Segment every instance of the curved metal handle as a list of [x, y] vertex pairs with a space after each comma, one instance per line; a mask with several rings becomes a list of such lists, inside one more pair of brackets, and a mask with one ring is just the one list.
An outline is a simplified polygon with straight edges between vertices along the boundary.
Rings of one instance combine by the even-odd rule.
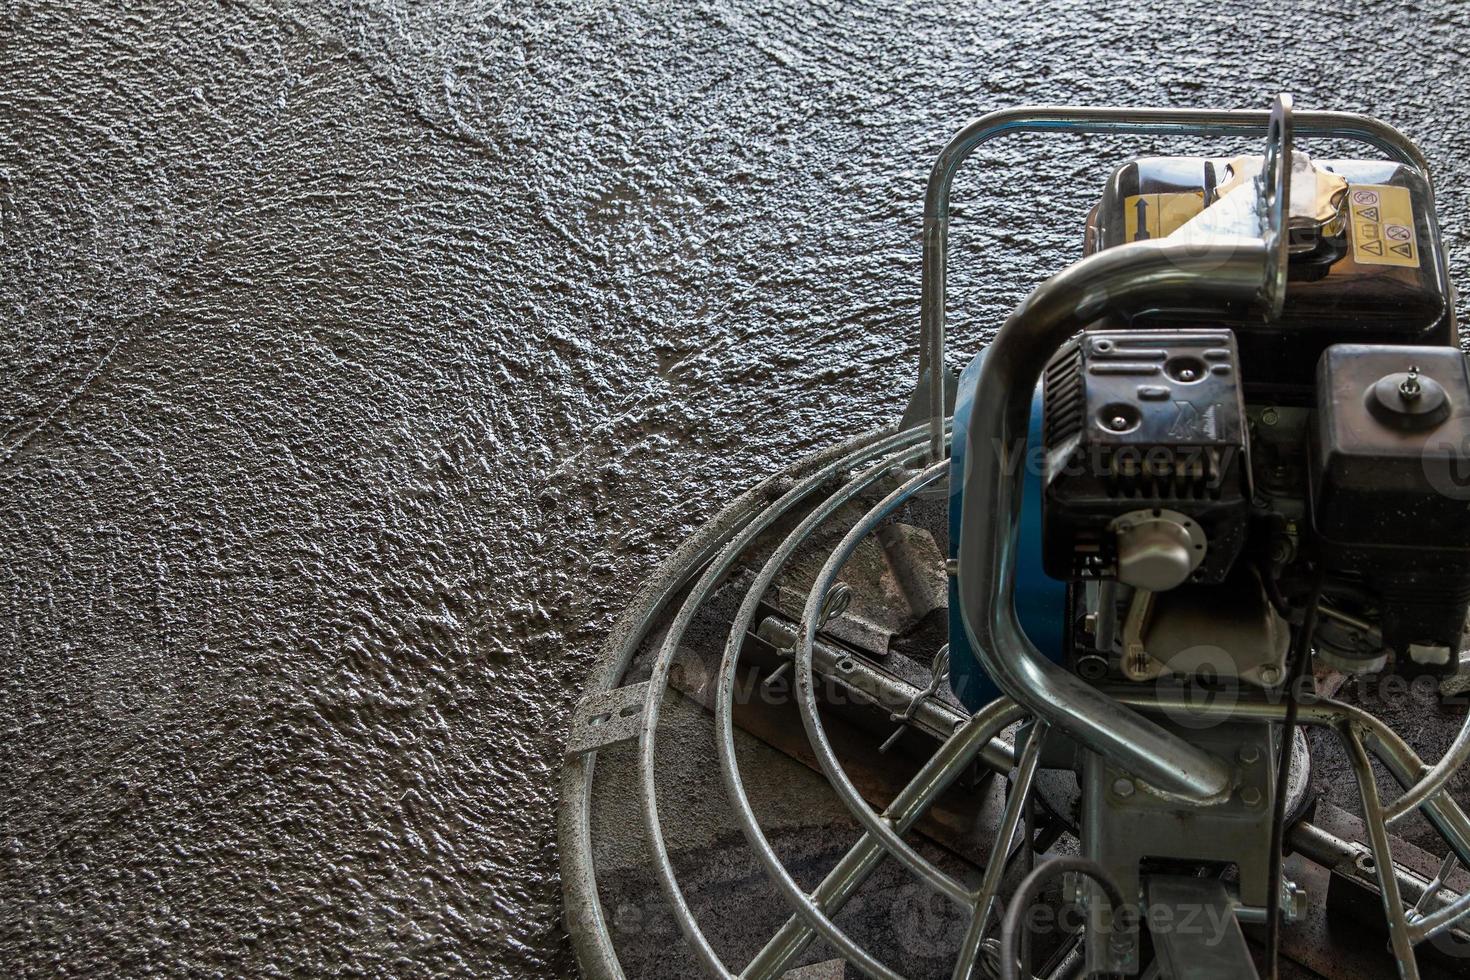
[[1087, 257], [1038, 287], [1010, 316], [989, 348], [976, 388], [967, 441], [958, 551], [958, 599], [966, 633], [985, 669], [1002, 690], [1034, 714], [1161, 790], [1198, 802], [1215, 802], [1229, 793], [1234, 773], [1219, 759], [1173, 734], [1043, 657], [1023, 631], [1015, 608], [1015, 575], [1031, 398], [1043, 369], [1058, 347], [1084, 325], [1109, 312], [1130, 313], [1163, 299], [1203, 299], [1239, 309], [1258, 303], [1271, 255], [1263, 238], [1243, 238], [1202, 246], [1159, 239], [1117, 246]]
[[[928, 384], [930, 403], [930, 462], [944, 458], [943, 421], [946, 413], [943, 375], [946, 323], [947, 232], [951, 186], [957, 170], [977, 147], [1003, 134], [1026, 132], [1062, 132], [1084, 134], [1139, 134], [1199, 136], [1268, 134], [1272, 113], [1266, 110], [1215, 110], [1144, 108], [1095, 108], [1071, 106], [1025, 106], [993, 112], [972, 121], [954, 135], [934, 163], [926, 188], [923, 236], [920, 385]], [[1337, 112], [1294, 112], [1292, 119], [1295, 136], [1344, 139], [1373, 146], [1393, 158], [1420, 171], [1429, 183], [1429, 167], [1418, 147], [1395, 128], [1370, 116]]]

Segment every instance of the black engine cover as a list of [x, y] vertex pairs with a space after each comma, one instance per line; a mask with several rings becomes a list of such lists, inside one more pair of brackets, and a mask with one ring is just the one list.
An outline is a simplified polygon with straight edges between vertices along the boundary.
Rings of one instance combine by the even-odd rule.
[[1209, 541], [1206, 557], [1194, 574], [1194, 581], [1212, 583], [1224, 580], [1246, 537], [1250, 500], [1248, 451], [1236, 345], [1231, 330], [1101, 330], [1085, 332], [1062, 349], [1049, 365], [1043, 381], [1045, 461], [1043, 523], [1045, 571], [1055, 579], [1109, 578], [1115, 574], [1116, 541], [1108, 526], [1118, 516], [1141, 509], [1162, 508], [1196, 519]]
[[[1446, 647], [1457, 653], [1470, 599], [1470, 452], [1470, 377], [1465, 356], [1456, 348], [1338, 344], [1325, 351], [1318, 369], [1318, 409], [1311, 454], [1312, 522], [1322, 553], [1334, 571], [1355, 573], [1382, 605], [1382, 626], [1385, 644], [1403, 653], [1411, 644]], [[1399, 391], [1410, 368], [1417, 368], [1415, 396], [1405, 401]]]

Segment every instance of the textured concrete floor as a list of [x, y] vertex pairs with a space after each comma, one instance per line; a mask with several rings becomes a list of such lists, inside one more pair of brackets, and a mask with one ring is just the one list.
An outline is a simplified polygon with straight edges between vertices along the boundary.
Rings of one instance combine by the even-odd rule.
[[[552, 812], [561, 728], [589, 658], [624, 596], [688, 530], [772, 466], [898, 412], [916, 358], [919, 198], [931, 156], [965, 116], [1022, 101], [1261, 105], [1284, 86], [1305, 106], [1368, 110], [1407, 128], [1436, 166], [1454, 270], [1463, 283], [1470, 260], [1470, 125], [1463, 119], [1470, 12], [1460, 5], [1347, 2], [1272, 9], [1245, 2], [896, 5], [449, 2], [36, 4], [0, 4], [0, 623], [0, 961], [11, 976], [345, 972], [546, 977], [572, 969], [559, 927]], [[1118, 146], [1025, 140], [983, 154], [961, 190], [952, 354], [961, 359], [1032, 284], [1076, 253], [1082, 211]], [[1029, 190], [1042, 179], [1063, 187], [1046, 207]]]

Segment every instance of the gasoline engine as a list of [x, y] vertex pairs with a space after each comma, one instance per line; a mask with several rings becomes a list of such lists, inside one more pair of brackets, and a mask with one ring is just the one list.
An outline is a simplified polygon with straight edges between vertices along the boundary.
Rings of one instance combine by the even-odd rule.
[[[1072, 611], [1084, 627], [1072, 637], [1080, 671], [1132, 680], [1212, 669], [1223, 677], [1270, 688], [1282, 678], [1287, 652], [1286, 602], [1308, 598], [1321, 571], [1317, 652], [1335, 666], [1354, 673], [1394, 663], [1455, 670], [1470, 597], [1470, 518], [1456, 465], [1470, 445], [1470, 386], [1459, 344], [1430, 190], [1423, 177], [1404, 165], [1334, 160], [1316, 162], [1294, 153], [1285, 300], [1280, 314], [1267, 320], [1187, 303], [1089, 327], [1057, 353], [1044, 374], [1043, 554], [1047, 575], [1074, 585]], [[1089, 251], [1190, 231], [1188, 221], [1223, 203], [1256, 161], [1173, 158], [1133, 162], [1112, 178], [1087, 230]], [[1201, 640], [1220, 649], [1212, 663], [1197, 662]]]
[[[1378, 915], [1386, 957], [1375, 969], [1409, 978], [1458, 962], [1470, 900], [1460, 865], [1470, 863], [1470, 821], [1448, 786], [1470, 753], [1470, 722], [1432, 767], [1372, 713], [1327, 696], [1325, 678], [1389, 673], [1441, 683], [1461, 672], [1470, 602], [1470, 382], [1427, 168], [1417, 148], [1389, 125], [1347, 113], [1294, 113], [1283, 96], [1266, 112], [1030, 108], [994, 113], [962, 129], [936, 163], [926, 196], [921, 382], [903, 426], [821, 455], [735, 503], [651, 585], [610, 644], [602, 683], [580, 707], [569, 745], [567, 797], [581, 807], [563, 826], [573, 928], [584, 969], [599, 976], [617, 962], [596, 902], [587, 827], [591, 756], [620, 741], [639, 741], [641, 803], [660, 883], [701, 966], [714, 976], [781, 977], [817, 938], [866, 976], [901, 976], [832, 921], [884, 854], [961, 907], [966, 923], [952, 976], [1247, 978], [1274, 971], [1294, 927], [1346, 914], [1284, 868], [1286, 854], [1306, 857]], [[1015, 130], [1210, 136], [1266, 141], [1243, 155], [1140, 157], [1113, 171], [1085, 222], [1081, 259], [1036, 289], [956, 379], [944, 371], [948, 188], [960, 164], [984, 141]], [[653, 766], [661, 700], [671, 686], [709, 706], [725, 785], [742, 831], [793, 917], [741, 971], [723, 965], [677, 883], [662, 836]], [[756, 819], [734, 750], [741, 677], [751, 670], [763, 689], [788, 674], [811, 756], [865, 836], [817, 888], [796, 885]], [[991, 847], [967, 882], [938, 867], [906, 839], [924, 812], [974, 767], [1008, 777]], [[900, 724], [877, 750], [924, 741], [919, 772], [895, 798], [873, 800], [848, 772], [825, 728], [836, 717], [860, 730]], [[1336, 734], [1356, 779], [1365, 840], [1344, 839], [1316, 825], [1307, 728]], [[907, 663], [902, 629], [877, 612], [853, 613], [859, 556], [875, 536], [883, 545], [879, 595], [947, 625], [947, 646]], [[1025, 914], [1055, 886], [1082, 919], [1072, 944], [1044, 968], [1029, 949]], [[1436, 875], [1396, 862], [1390, 828], [1419, 812], [1449, 847]], [[705, 606], [735, 611], [723, 649], [699, 656], [685, 636]], [[1312, 157], [1296, 144], [1300, 136], [1366, 143], [1390, 159]], [[1069, 780], [1076, 797], [1070, 812], [1037, 797], [1039, 776]], [[927, 522], [948, 549], [914, 550]], [[1191, 910], [1222, 927], [1196, 931], [1178, 927]], [[1034, 825], [1043, 810], [1058, 822], [1044, 847]], [[1398, 784], [1387, 799], [1373, 774], [1376, 761]], [[866, 514], [830, 530], [859, 501]]]

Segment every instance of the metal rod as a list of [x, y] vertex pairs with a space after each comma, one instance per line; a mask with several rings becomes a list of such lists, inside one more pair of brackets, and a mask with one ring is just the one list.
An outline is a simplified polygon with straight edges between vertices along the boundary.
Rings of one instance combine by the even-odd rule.
[[1394, 866], [1389, 837], [1372, 765], [1357, 727], [1350, 724], [1340, 727], [1339, 731], [1347, 750], [1358, 784], [1383, 907], [1389, 925], [1391, 945], [1396, 959], [1401, 980], [1418, 980], [1419, 974], [1412, 940]]
[[[1288, 835], [1288, 844], [1292, 851], [1329, 870], [1355, 861], [1361, 852], [1360, 844], [1343, 839], [1307, 821], [1300, 821], [1292, 827]], [[1401, 894], [1406, 902], [1418, 895], [1421, 901], [1429, 891], [1422, 880], [1411, 871], [1396, 862], [1394, 868]], [[1451, 892], [1449, 901], [1453, 902], [1461, 898], [1459, 894]], [[1417, 923], [1411, 918], [1411, 936]], [[1421, 941], [1416, 937], [1415, 942]]]
[[1455, 739], [1438, 763], [1424, 775], [1417, 783], [1385, 810], [1386, 823], [1391, 827], [1417, 808], [1429, 797], [1441, 791], [1448, 782], [1470, 759], [1470, 713], [1466, 718]]
[[[931, 463], [943, 458], [942, 424], [945, 413], [944, 372], [949, 204], [953, 180], [959, 168], [979, 146], [1003, 134], [1030, 132], [1059, 132], [1077, 134], [1136, 134], [1192, 137], [1265, 134], [1272, 114], [1263, 110], [1207, 110], [1152, 108], [1103, 108], [1068, 106], [1025, 106], [993, 112], [969, 122], [952, 137], [933, 165], [926, 189], [922, 247], [920, 384], [930, 385], [929, 456]], [[1364, 115], [1335, 112], [1293, 112], [1294, 129], [1297, 136], [1335, 138], [1368, 144], [1419, 170], [1429, 183], [1429, 168], [1420, 150], [1393, 126]]]
[[[972, 717], [943, 744], [884, 811], [883, 818], [904, 834], [973, 760], [985, 761], [983, 751], [998, 733], [1024, 716], [1022, 709], [1006, 697], [988, 705]], [[864, 834], [813, 892], [812, 900], [829, 918], [836, 915], [884, 859], [886, 851], [872, 834]], [[784, 973], [817, 935], [799, 916], [793, 915], [741, 973], [742, 980], [773, 980]]]
[[[924, 698], [922, 690], [862, 656], [854, 656], [851, 651], [818, 640], [813, 646], [813, 665], [816, 673], [861, 694], [886, 710], [897, 704], [918, 705], [908, 724], [942, 742], [966, 722], [969, 716], [937, 698]], [[765, 616], [755, 632], [757, 636], [791, 655], [799, 638], [798, 624], [776, 614]], [[1016, 762], [1010, 744], [993, 738], [980, 752], [980, 761], [995, 772], [1008, 773]], [[790, 668], [792, 661], [782, 662], [782, 668]]]
[[[952, 976], [953, 980], [969, 980], [981, 952], [981, 946], [995, 903], [1015, 834], [1030, 796], [1046, 732], [1045, 722], [1037, 722], [1019, 759], [1015, 777], [1004, 810], [1002, 820], [985, 867], [980, 888], [975, 898], [973, 917], [965, 935]], [[1029, 848], [1031, 841], [1024, 843]]]
[[1445, 857], [1431, 882], [1425, 887], [1419, 899], [1415, 904], [1412, 910], [1413, 915], [1417, 917], [1423, 917], [1431, 908], [1432, 901], [1444, 887], [1449, 877], [1458, 866], [1458, 857], [1451, 851]]
[[1470, 891], [1460, 895], [1441, 908], [1415, 921], [1409, 928], [1411, 942], [1417, 944], [1437, 936], [1453, 928], [1470, 915]]

